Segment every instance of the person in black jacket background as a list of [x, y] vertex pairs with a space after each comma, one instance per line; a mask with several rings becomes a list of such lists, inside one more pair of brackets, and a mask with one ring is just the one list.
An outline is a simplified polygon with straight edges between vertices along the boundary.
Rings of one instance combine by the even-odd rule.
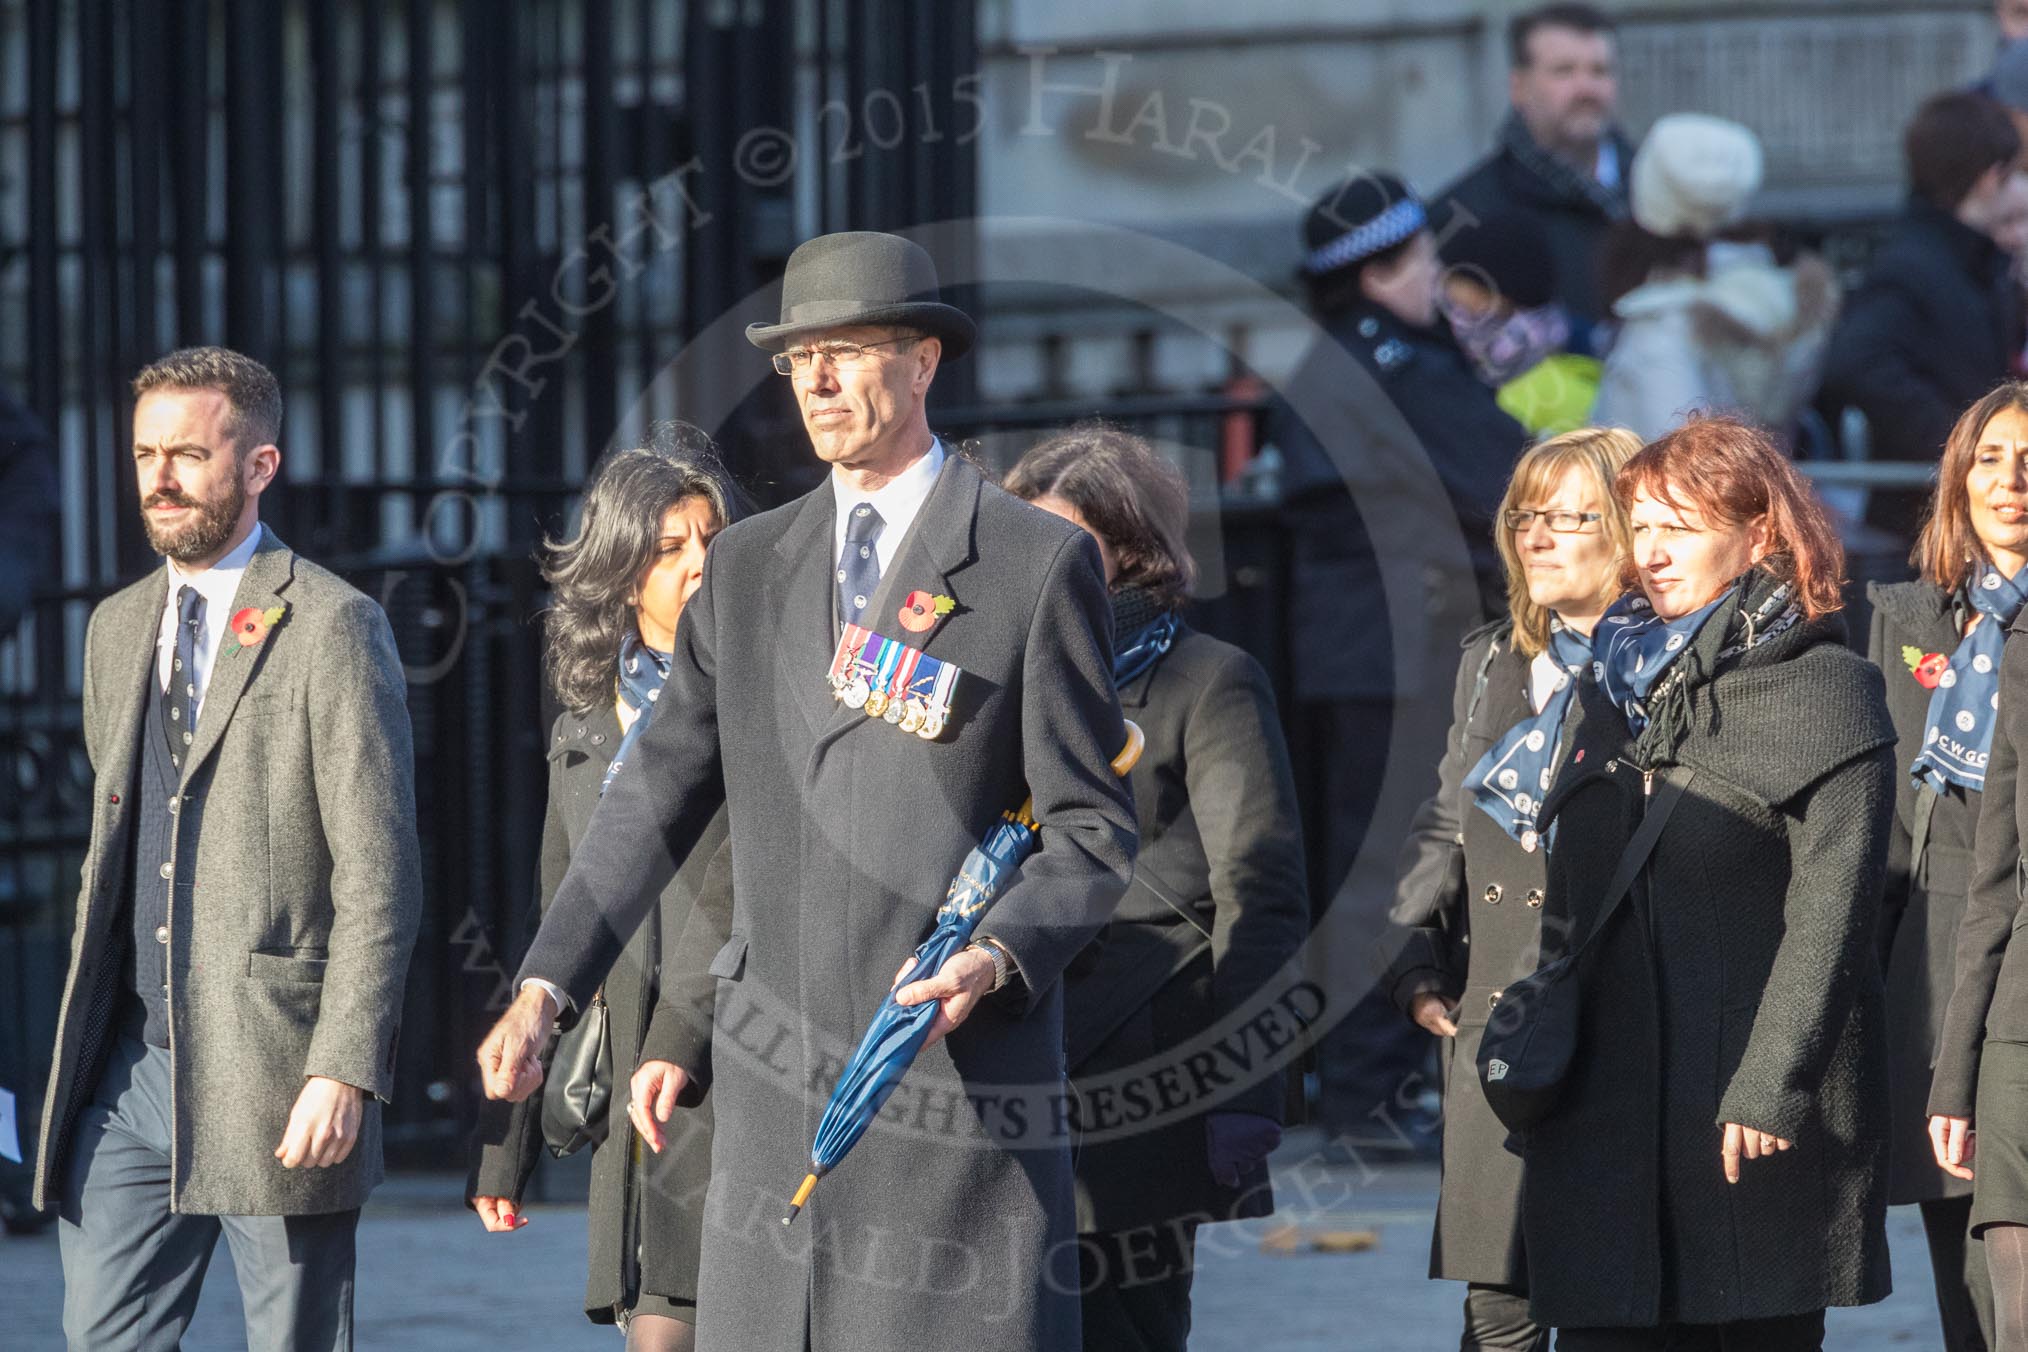
[[1126, 716], [1142, 728], [1148, 744], [1130, 777], [1141, 844], [1133, 881], [1101, 939], [1065, 976], [1067, 1059], [1083, 1137], [1076, 1168], [1084, 1346], [1094, 1352], [1183, 1352], [1188, 1336], [1195, 1234], [1202, 1223], [1273, 1214], [1265, 1156], [1279, 1140], [1287, 1085], [1274, 1069], [1223, 1086], [1213, 1102], [1164, 1113], [1141, 1113], [1122, 1083], [1157, 1075], [1231, 1031], [1235, 1018], [1253, 1018], [1304, 942], [1309, 916], [1293, 780], [1268, 678], [1246, 652], [1192, 629], [1179, 618], [1196, 571], [1185, 544], [1189, 494], [1182, 476], [1139, 437], [1095, 423], [1051, 437], [1026, 453], [1004, 481], [1007, 490], [1085, 528], [1098, 540], [1113, 601], [1116, 682]]
[[[1905, 134], [1904, 147], [1911, 194], [1895, 233], [1876, 257], [1862, 286], [1849, 298], [1827, 354], [1823, 396], [1830, 405], [1859, 408], [1868, 419], [1871, 459], [1934, 463], [1961, 412], [2009, 374], [2022, 337], [2020, 296], [2010, 276], [2011, 261], [1994, 240], [2009, 176], [2014, 174], [2023, 143], [2006, 111], [1984, 96], [1960, 92], [1938, 95], [1922, 105]], [[1919, 491], [1872, 491], [1867, 522], [1912, 539], [1927, 495]]]
[[[546, 627], [545, 665], [563, 711], [548, 742], [549, 798], [542, 842], [539, 905], [546, 910], [608, 784], [619, 774], [656, 708], [679, 616], [700, 582], [706, 548], [719, 530], [744, 513], [744, 499], [700, 430], [681, 422], [656, 423], [648, 447], [618, 451], [601, 462], [587, 486], [577, 533], [548, 547], [543, 570], [555, 596]], [[709, 1176], [712, 1129], [706, 1057], [715, 983], [664, 981], [663, 953], [673, 951], [695, 905], [730, 910], [730, 850], [722, 810], [629, 940], [603, 987], [613, 1079], [603, 1137], [593, 1149], [586, 1314], [594, 1322], [624, 1326], [629, 1352], [683, 1352], [693, 1346], [704, 1195]], [[527, 1225], [519, 1204], [543, 1139], [540, 1094], [514, 1104], [490, 1102], [482, 1109], [469, 1199], [489, 1231], [506, 1233]], [[642, 1104], [648, 1078], [636, 1072], [652, 1063], [679, 1065], [693, 1082], [675, 1113], [670, 1103]]]
[[1573, 318], [1571, 351], [1596, 355], [1600, 348], [1594, 331], [1608, 315], [1600, 279], [1600, 256], [1610, 226], [1627, 215], [1632, 145], [1613, 123], [1618, 95], [1615, 32], [1611, 19], [1590, 4], [1554, 3], [1517, 14], [1508, 25], [1511, 110], [1500, 127], [1498, 147], [1435, 197], [1447, 250], [1458, 237], [1497, 226], [1498, 221], [1518, 212], [1538, 221], [1552, 248], [1554, 294]]
[[[1340, 950], [1327, 959], [1343, 998], [1362, 1002], [1326, 1039], [1320, 1054], [1323, 1119], [1353, 1147], [1419, 1144], [1414, 1126], [1395, 1122], [1403, 1090], [1427, 1058], [1427, 1042], [1403, 1023], [1376, 984], [1392, 956], [1380, 950], [1393, 888], [1392, 846], [1356, 879], [1352, 869], [1376, 817], [1391, 737], [1405, 759], [1393, 769], [1405, 786], [1396, 831], [1432, 785], [1450, 710], [1440, 695], [1454, 667], [1458, 640], [1505, 604], [1505, 574], [1492, 541], [1493, 513], [1527, 433], [1497, 405], [1435, 303], [1441, 268], [1423, 204], [1399, 178], [1376, 172], [1342, 183], [1319, 199], [1305, 218], [1303, 275], [1322, 331], [1292, 378], [1268, 434], [1285, 458], [1284, 514], [1292, 553], [1290, 650], [1299, 752], [1297, 771], [1315, 913], [1341, 899], [1358, 910], [1360, 921], [1339, 931], [1371, 934], [1373, 951]], [[1414, 594], [1393, 605], [1368, 521], [1422, 523], [1412, 536], [1414, 556], [1391, 554], [1385, 564], [1415, 579]], [[1344, 380], [1347, 354], [1365, 379]]]
[[53, 577], [51, 545], [55, 535], [58, 507], [56, 466], [50, 437], [34, 414], [8, 391], [0, 387], [0, 500], [8, 503], [9, 528], [0, 534], [0, 639], [10, 634], [25, 612], [36, 587]]
[[1931, 1074], [1954, 982], [1958, 934], [1971, 874], [1975, 829], [1986, 779], [2005, 631], [2023, 607], [2022, 566], [2028, 559], [2028, 385], [2009, 382], [1980, 400], [1957, 423], [1946, 443], [1938, 487], [1914, 557], [1920, 576], [1907, 582], [1868, 587], [1874, 615], [1868, 655], [1882, 669], [1898, 744], [1897, 806], [1882, 927], [1888, 1000], [1891, 1097], [1890, 1204], [1919, 1204], [1928, 1240], [1946, 1348], [1954, 1352], [1982, 1352], [1994, 1344], [1992, 1297], [1983, 1244], [1967, 1243], [1974, 1192], [1970, 1180], [1939, 1168], [1928, 1133]]
[[1594, 625], [1620, 592], [1620, 575], [1629, 547], [1625, 514], [1612, 490], [1616, 473], [1641, 446], [1626, 429], [1579, 429], [1526, 451], [1504, 497], [1498, 538], [1509, 576], [1510, 618], [1487, 625], [1468, 640], [1458, 669], [1451, 736], [1440, 770], [1438, 792], [1424, 805], [1404, 846], [1393, 920], [1412, 931], [1388, 986], [1395, 1004], [1418, 1025], [1441, 1039], [1444, 1074], [1443, 1172], [1429, 1276], [1467, 1282], [1462, 1352], [1496, 1348], [1547, 1352], [1549, 1336], [1529, 1316], [1526, 1261], [1520, 1231], [1522, 1168], [1479, 1086], [1475, 1062], [1498, 990], [1538, 967], [1546, 877], [1535, 817], [1554, 771], [1563, 718], [1590, 659]]

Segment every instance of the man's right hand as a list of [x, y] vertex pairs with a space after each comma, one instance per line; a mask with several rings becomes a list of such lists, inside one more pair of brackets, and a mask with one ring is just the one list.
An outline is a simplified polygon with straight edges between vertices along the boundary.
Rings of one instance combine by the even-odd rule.
[[477, 1055], [487, 1098], [519, 1103], [541, 1086], [543, 1074], [540, 1056], [549, 1039], [558, 1010], [554, 1000], [537, 986], [525, 986], [483, 1041]]
[[677, 1104], [678, 1097], [690, 1081], [687, 1072], [667, 1060], [647, 1060], [637, 1068], [630, 1080], [628, 1115], [636, 1130], [652, 1151], [659, 1153], [667, 1142], [661, 1125], [668, 1122]]
[[1425, 992], [1414, 997], [1411, 1007], [1411, 1016], [1417, 1024], [1433, 1034], [1442, 1037], [1456, 1037], [1457, 1027], [1451, 1016], [1455, 1011], [1455, 1007], [1434, 992]]
[[475, 1196], [472, 1204], [488, 1232], [511, 1232], [527, 1225], [528, 1219], [519, 1213], [513, 1199], [490, 1196]]

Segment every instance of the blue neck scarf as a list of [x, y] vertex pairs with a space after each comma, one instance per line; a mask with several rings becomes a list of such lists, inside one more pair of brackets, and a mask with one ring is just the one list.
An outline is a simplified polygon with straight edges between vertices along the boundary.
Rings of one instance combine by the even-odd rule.
[[631, 631], [622, 641], [618, 664], [618, 686], [620, 701], [638, 715], [624, 733], [614, 756], [601, 781], [600, 795], [608, 790], [648, 724], [670, 669], [671, 655], [646, 645]]
[[1966, 591], [1966, 600], [1984, 619], [1958, 644], [1931, 695], [1923, 748], [1911, 769], [1915, 783], [1941, 793], [1952, 783], [1976, 792], [1983, 789], [1999, 698], [1999, 667], [2007, 631], [2028, 597], [2021, 578], [2008, 579], [1988, 563]]
[[1706, 621], [1733, 597], [1737, 588], [1728, 586], [1719, 597], [1695, 612], [1670, 621], [1657, 616], [1648, 600], [1637, 592], [1628, 594], [1609, 608], [1594, 634], [1593, 673], [1604, 694], [1625, 714], [1630, 729], [1637, 737], [1648, 724], [1648, 701], [1661, 680]]
[[1179, 618], [1173, 612], [1164, 614], [1126, 638], [1115, 657], [1113, 675], [1116, 690], [1123, 689], [1151, 669], [1172, 646], [1180, 626]]
[[1540, 712], [1518, 722], [1489, 748], [1467, 774], [1465, 782], [1477, 805], [1530, 853], [1537, 847], [1536, 817], [1551, 783], [1560, 732], [1580, 676], [1592, 653], [1591, 639], [1552, 620], [1548, 654], [1561, 673]]

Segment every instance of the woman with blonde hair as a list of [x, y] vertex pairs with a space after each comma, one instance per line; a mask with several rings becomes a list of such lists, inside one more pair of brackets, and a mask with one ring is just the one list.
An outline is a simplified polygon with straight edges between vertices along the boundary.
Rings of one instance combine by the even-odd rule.
[[1445, 1042], [1444, 1170], [1430, 1276], [1468, 1282], [1463, 1347], [1548, 1349], [1548, 1333], [1530, 1320], [1520, 1231], [1521, 1162], [1504, 1148], [1507, 1131], [1487, 1108], [1474, 1068], [1494, 991], [1536, 968], [1545, 888], [1544, 857], [1535, 816], [1556, 768], [1562, 723], [1591, 652], [1593, 627], [1618, 595], [1629, 542], [1625, 514], [1612, 492], [1615, 475], [1640, 448], [1639, 438], [1624, 429], [1584, 428], [1544, 441], [1526, 452], [1516, 466], [1496, 518], [1496, 543], [1505, 570], [1511, 615], [1468, 636], [1456, 683], [1454, 720], [1436, 794], [1421, 809], [1405, 851], [1392, 919], [1409, 929], [1408, 943], [1390, 973], [1391, 994], [1405, 1014]]

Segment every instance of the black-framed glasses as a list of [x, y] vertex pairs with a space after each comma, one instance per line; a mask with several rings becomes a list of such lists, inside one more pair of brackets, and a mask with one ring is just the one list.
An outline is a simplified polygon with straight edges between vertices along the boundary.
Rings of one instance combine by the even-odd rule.
[[1525, 531], [1537, 517], [1542, 518], [1551, 531], [1557, 533], [1572, 533], [1580, 531], [1584, 526], [1602, 520], [1602, 513], [1555, 509], [1508, 509], [1503, 515], [1503, 522], [1508, 530], [1518, 533]]
[[865, 362], [867, 353], [874, 349], [919, 341], [920, 334], [862, 344], [843, 341], [829, 341], [807, 346], [789, 348], [772, 356], [771, 363], [778, 374], [791, 375], [798, 371], [808, 369], [813, 358], [820, 356], [838, 367], [857, 367]]

